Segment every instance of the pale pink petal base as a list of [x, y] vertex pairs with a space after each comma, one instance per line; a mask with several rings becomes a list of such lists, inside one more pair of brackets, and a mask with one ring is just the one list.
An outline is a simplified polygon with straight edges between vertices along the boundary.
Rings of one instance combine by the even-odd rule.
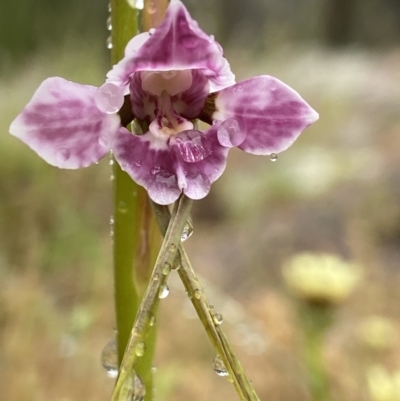
[[41, 84], [28, 104], [12, 123], [10, 127], [10, 133], [23, 141], [41, 157], [50, 164], [61, 168], [74, 169], [88, 166], [98, 161], [110, 150], [113, 138], [120, 124], [120, 117], [116, 114], [106, 114], [97, 108], [95, 102], [96, 87], [78, 84], [57, 77], [46, 80]]
[[[318, 113], [307, 104], [296, 91], [274, 77], [266, 76], [259, 76], [239, 83], [218, 93], [215, 102], [217, 111], [212, 116], [213, 120], [222, 121], [229, 120], [231, 126], [241, 130], [244, 140], [237, 146], [248, 153], [260, 155], [266, 155], [283, 151], [290, 147], [306, 127], [318, 120]], [[221, 140], [227, 138], [226, 131], [220, 133]], [[235, 120], [238, 124], [233, 124]]]

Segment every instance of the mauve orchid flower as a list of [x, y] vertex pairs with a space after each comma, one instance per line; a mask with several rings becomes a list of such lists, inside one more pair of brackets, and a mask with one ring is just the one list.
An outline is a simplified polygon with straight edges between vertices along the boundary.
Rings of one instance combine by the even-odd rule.
[[[10, 132], [23, 141], [48, 163], [57, 167], [73, 169], [85, 167], [97, 162], [111, 150], [120, 165], [137, 183], [145, 188], [156, 203], [167, 204], [176, 201], [182, 192], [192, 199], [200, 199], [207, 195], [211, 185], [224, 171], [229, 148], [237, 147], [249, 153], [264, 155], [281, 152], [290, 147], [303, 130], [318, 119], [318, 114], [292, 89], [277, 79], [269, 76], [258, 76], [236, 84], [234, 77], [218, 43], [202, 31], [179, 0], [172, 0], [163, 22], [157, 29], [134, 37], [127, 45], [124, 58], [108, 72], [106, 83], [99, 88], [74, 83], [58, 77], [49, 78], [43, 82], [21, 114], [11, 123]], [[125, 127], [134, 117], [149, 128], [143, 135], [132, 134]], [[198, 118], [211, 124], [208, 130], [200, 132], [192, 122]], [[125, 117], [127, 108], [129, 118]]]

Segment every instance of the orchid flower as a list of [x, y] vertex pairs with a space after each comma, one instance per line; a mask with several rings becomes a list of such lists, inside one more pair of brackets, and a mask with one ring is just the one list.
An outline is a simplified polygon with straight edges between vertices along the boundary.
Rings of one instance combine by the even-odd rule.
[[[74, 83], [58, 77], [49, 78], [42, 83], [26, 107], [11, 124], [10, 132], [24, 142], [49, 164], [62, 168], [73, 169], [85, 167], [97, 162], [111, 150], [120, 166], [140, 185], [145, 187], [154, 202], [165, 205], [176, 201], [182, 192], [192, 199], [200, 199], [207, 195], [213, 182], [219, 178], [225, 169], [228, 150], [235, 146], [251, 154], [266, 155], [282, 152], [292, 145], [303, 130], [318, 119], [318, 114], [292, 89], [272, 76], [258, 76], [236, 84], [234, 76], [219, 44], [200, 29], [180, 0], [171, 0], [165, 19], [158, 28], [134, 37], [127, 45], [124, 58], [108, 72], [105, 84], [99, 88]], [[139, 120], [148, 130], [143, 134], [133, 134], [124, 127], [134, 119]], [[194, 123], [197, 118], [211, 124], [207, 130], [199, 131]]]

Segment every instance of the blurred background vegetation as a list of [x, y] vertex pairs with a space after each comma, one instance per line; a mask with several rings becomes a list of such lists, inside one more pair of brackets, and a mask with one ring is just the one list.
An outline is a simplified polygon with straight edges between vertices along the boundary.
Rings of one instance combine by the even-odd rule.
[[[312, 400], [325, 382], [332, 400], [400, 401], [399, 287], [400, 283], [400, 2], [396, 0], [188, 0], [184, 1], [202, 27], [221, 41], [238, 80], [259, 74], [272, 74], [296, 89], [322, 115], [318, 123], [306, 131], [291, 149], [280, 155], [277, 162], [232, 150], [226, 173], [214, 186], [210, 196], [197, 204], [194, 216], [195, 231], [187, 246], [195, 267], [208, 281], [214, 306], [224, 314], [224, 323], [262, 400]], [[99, 85], [109, 68], [109, 54], [106, 45], [107, 0], [57, 2], [49, 0], [11, 2], [2, 0], [0, 20], [0, 398], [9, 401], [37, 401], [108, 400], [113, 384], [100, 365], [101, 348], [113, 337], [114, 322], [110, 232], [111, 198], [110, 169], [107, 158], [98, 165], [79, 171], [64, 171], [48, 166], [20, 142], [8, 135], [8, 126], [46, 76], [61, 76], [78, 82]], [[171, 277], [171, 295], [163, 301], [156, 364], [157, 399], [236, 399], [230, 384], [212, 371], [213, 354], [200, 325], [193, 322], [193, 312], [180, 285]], [[321, 277], [302, 272], [302, 266], [321, 266]], [[342, 272], [350, 266], [357, 266], [355, 275]], [[310, 359], [316, 352], [322, 366]]]

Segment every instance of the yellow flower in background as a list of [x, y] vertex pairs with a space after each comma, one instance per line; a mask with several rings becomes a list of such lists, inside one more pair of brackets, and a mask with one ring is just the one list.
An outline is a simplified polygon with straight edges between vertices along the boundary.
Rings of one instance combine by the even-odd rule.
[[368, 389], [371, 400], [376, 401], [400, 401], [400, 371], [395, 371], [392, 375], [382, 366], [378, 365], [374, 365], [368, 369], [367, 375]]
[[322, 254], [302, 253], [295, 256], [284, 265], [283, 270], [283, 276], [288, 287], [299, 297], [311, 303], [324, 304], [330, 305], [343, 303], [361, 279], [361, 270], [357, 264], [344, 261], [335, 255], [331, 254]]
[[379, 349], [383, 350], [391, 347], [395, 342], [398, 335], [397, 329], [395, 323], [391, 320], [385, 317], [374, 315], [366, 318], [361, 322], [358, 328], [358, 335], [361, 341], [366, 345], [374, 349]]

